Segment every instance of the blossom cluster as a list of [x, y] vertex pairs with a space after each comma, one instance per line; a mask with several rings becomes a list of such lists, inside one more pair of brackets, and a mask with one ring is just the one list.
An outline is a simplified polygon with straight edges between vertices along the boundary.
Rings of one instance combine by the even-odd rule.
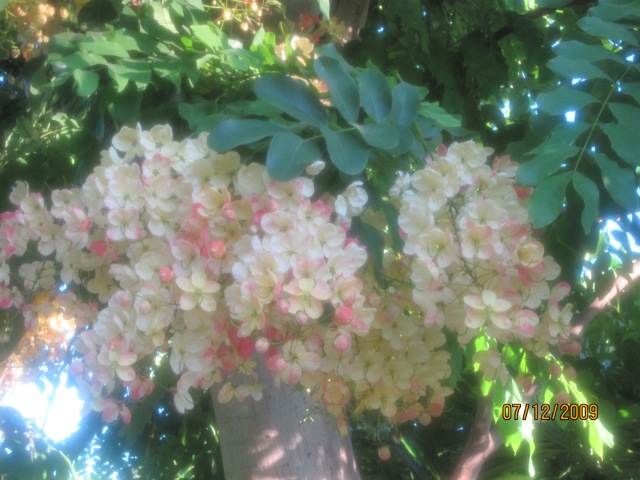
[[[385, 251], [382, 274], [391, 282], [385, 289], [376, 281], [366, 248], [349, 235], [352, 217], [366, 213], [367, 195], [359, 180], [336, 197], [315, 193], [312, 177], [324, 167], [321, 160], [307, 167], [307, 175], [285, 183], [272, 180], [262, 164], [243, 165], [237, 153], [218, 154], [207, 147], [207, 134], [178, 142], [168, 126], [156, 126], [147, 131], [123, 127], [81, 188], [53, 191], [50, 206], [23, 183], [15, 187], [10, 199], [19, 209], [2, 215], [0, 230], [0, 308], [21, 311], [28, 329], [34, 329], [41, 314], [58, 309], [81, 330], [74, 348], [83, 356], [70, 368], [106, 421], [131, 419], [127, 403], [143, 398], [154, 389], [154, 364], [165, 355], [178, 379], [173, 389], [176, 408], [181, 413], [193, 406], [192, 390], [218, 386], [218, 401], [262, 397], [255, 364], [263, 361], [278, 382], [301, 386], [338, 418], [339, 427], [346, 432], [345, 407], [352, 399], [358, 411], [379, 410], [391, 423], [418, 420], [425, 424], [443, 411], [445, 398], [454, 391], [443, 382], [451, 372], [445, 327], [458, 333], [461, 344], [482, 333], [501, 343], [517, 340], [540, 355], [556, 344], [565, 350], [574, 348], [566, 333], [571, 309], [559, 303], [569, 290], [564, 283], [550, 289], [548, 282], [558, 275], [558, 268], [531, 235], [523, 192], [514, 187], [514, 166], [505, 158], [486, 166], [488, 151], [470, 142], [440, 149], [423, 170], [401, 176], [390, 193], [400, 207], [399, 225], [405, 240], [404, 252]], [[486, 375], [506, 374], [496, 351], [477, 352]], [[56, 292], [48, 303], [31, 301], [41, 291]]]
[[449, 148], [440, 147], [437, 153], [428, 159], [425, 168], [410, 174], [400, 174], [391, 192], [400, 206], [399, 225], [405, 241], [404, 252], [411, 260], [409, 265], [413, 299], [423, 312], [425, 326], [436, 325], [457, 332], [460, 344], [465, 344], [482, 334], [494, 340], [492, 348], [476, 352], [474, 358], [490, 381], [498, 378], [505, 384], [508, 373], [494, 345], [515, 342], [541, 357], [548, 353], [550, 346], [557, 346], [562, 353], [577, 354], [581, 346], [570, 337], [571, 304], [561, 305], [561, 301], [569, 294], [570, 286], [563, 282], [551, 287], [550, 282], [556, 279], [561, 271], [552, 257], [545, 256], [542, 244], [534, 238], [526, 206], [530, 190], [514, 185], [517, 165], [507, 157], [495, 158], [491, 166], [486, 161], [492, 150], [470, 142], [452, 144]]

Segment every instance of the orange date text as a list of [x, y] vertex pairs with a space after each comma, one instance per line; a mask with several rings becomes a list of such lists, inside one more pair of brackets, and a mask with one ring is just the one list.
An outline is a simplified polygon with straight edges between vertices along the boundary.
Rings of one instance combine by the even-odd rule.
[[525, 404], [513, 403], [511, 404], [503, 404], [501, 416], [503, 420], [526, 420], [531, 419], [536, 420], [594, 420], [598, 419], [598, 404]]

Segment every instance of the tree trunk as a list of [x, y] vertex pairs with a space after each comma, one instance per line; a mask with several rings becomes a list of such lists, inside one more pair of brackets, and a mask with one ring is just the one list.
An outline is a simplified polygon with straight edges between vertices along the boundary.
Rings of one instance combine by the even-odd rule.
[[224, 404], [217, 403], [216, 392], [212, 392], [215, 413], [221, 444], [225, 480], [360, 480], [353, 452], [350, 437], [342, 437], [338, 431], [335, 419], [322, 408], [313, 402], [307, 394], [286, 385], [277, 386], [263, 361], [259, 360], [258, 369], [259, 380], [264, 386], [263, 399], [255, 402], [250, 396], [242, 402], [234, 401]]
[[457, 465], [455, 472], [451, 478], [457, 480], [476, 480], [485, 462], [501, 445], [501, 440], [496, 428], [493, 426], [492, 401], [492, 397], [484, 397], [480, 396], [478, 399], [478, 407], [475, 419], [469, 435], [465, 449]]
[[338, 18], [339, 23], [347, 26], [351, 38], [355, 38], [358, 36], [359, 32], [365, 25], [368, 14], [370, 4], [370, 0], [338, 0], [332, 3], [332, 15]]

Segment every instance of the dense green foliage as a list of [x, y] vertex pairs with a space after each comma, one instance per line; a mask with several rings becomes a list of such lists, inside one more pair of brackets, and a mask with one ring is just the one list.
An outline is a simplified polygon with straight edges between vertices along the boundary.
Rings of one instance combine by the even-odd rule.
[[[276, 26], [267, 24], [253, 37], [229, 39], [199, 0], [154, 0], [138, 6], [107, 0], [91, 0], [50, 42], [47, 56], [3, 64], [2, 69], [21, 80], [24, 89], [0, 89], [0, 123], [3, 152], [0, 161], [0, 205], [3, 211], [14, 180], [26, 180], [35, 191], [79, 183], [90, 172], [106, 139], [123, 125], [170, 123], [177, 134], [213, 131], [211, 147], [220, 151], [238, 149], [245, 160], [263, 157], [273, 178], [292, 179], [316, 158], [324, 157], [332, 163], [317, 179], [322, 189], [335, 192], [357, 178], [365, 181], [373, 210], [382, 212], [389, 223], [397, 222], [397, 212], [385, 197], [396, 169], [415, 166], [440, 143], [471, 136], [523, 163], [518, 175], [521, 184], [535, 187], [529, 211], [547, 249], [563, 267], [563, 277], [573, 285], [577, 313], [610, 288], [613, 278], [627, 270], [636, 257], [626, 233], [639, 239], [638, 217], [626, 218], [638, 210], [637, 181], [640, 150], [636, 132], [640, 119], [640, 3], [636, 0], [569, 1], [445, 0], [386, 0], [372, 3], [366, 25], [359, 38], [337, 48], [332, 43], [315, 48], [316, 59], [295, 48]], [[573, 364], [586, 401], [599, 404], [600, 419], [616, 440], [613, 448], [604, 447], [595, 428], [584, 429], [581, 422], [538, 422], [533, 459], [539, 478], [628, 478], [639, 472], [640, 392], [632, 380], [640, 349], [640, 328], [636, 323], [640, 303], [625, 297], [590, 325], [583, 336], [583, 353]], [[93, 479], [133, 470], [141, 478], [221, 478], [215, 425], [207, 395], [187, 417], [176, 416], [166, 391], [159, 390], [134, 409], [132, 425], [103, 428], [92, 416], [85, 419], [85, 429], [58, 447], [74, 460], [79, 473], [91, 456], [99, 456]], [[447, 478], [454, 469], [473, 420], [480, 385], [460, 353], [453, 381], [459, 389], [443, 416], [427, 427], [404, 425], [394, 429], [374, 418], [362, 417], [353, 421], [353, 434], [363, 478]], [[501, 448], [484, 467], [485, 479], [527, 474], [529, 450]], [[384, 243], [367, 222], [354, 222], [354, 229], [380, 264]], [[599, 228], [606, 219], [618, 219], [625, 233], [616, 235], [622, 246], [614, 248]], [[377, 444], [393, 444], [392, 461], [383, 464], [375, 454]], [[503, 438], [518, 444], [519, 433], [500, 421]], [[52, 454], [49, 472], [60, 468], [59, 458]], [[584, 277], [585, 257], [590, 274]], [[604, 461], [592, 452], [602, 450]], [[328, 91], [317, 88], [321, 79]]]

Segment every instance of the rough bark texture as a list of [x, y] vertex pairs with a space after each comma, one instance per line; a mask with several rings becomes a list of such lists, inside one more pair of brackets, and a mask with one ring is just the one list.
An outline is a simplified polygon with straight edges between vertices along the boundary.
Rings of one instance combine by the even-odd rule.
[[215, 397], [216, 393], [212, 392], [217, 425], [219, 430], [225, 476], [226, 480], [359, 480], [360, 476], [356, 465], [350, 438], [341, 436], [337, 429], [335, 420], [318, 406], [305, 394], [285, 385], [277, 386], [263, 364], [258, 364], [260, 380], [265, 387], [263, 400], [255, 401], [250, 397], [243, 402], [232, 401], [226, 404], [219, 404]]

